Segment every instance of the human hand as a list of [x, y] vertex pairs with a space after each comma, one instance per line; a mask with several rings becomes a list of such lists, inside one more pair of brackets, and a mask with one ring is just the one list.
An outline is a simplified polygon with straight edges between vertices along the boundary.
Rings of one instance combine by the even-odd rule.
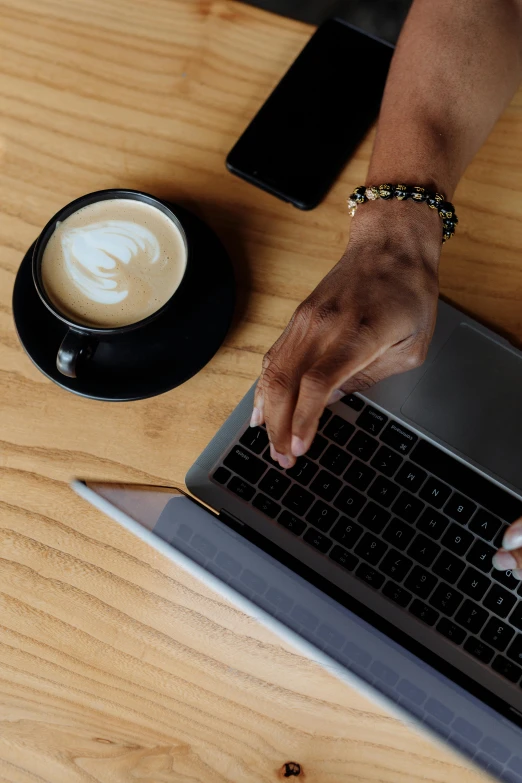
[[511, 570], [514, 577], [519, 580], [522, 580], [522, 517], [511, 524], [504, 535], [502, 546], [493, 558], [493, 566], [498, 570]]
[[436, 212], [416, 203], [392, 201], [367, 203], [357, 213], [352, 223], [350, 240], [343, 257], [312, 293], [297, 309], [282, 335], [264, 357], [261, 377], [257, 385], [251, 425], [256, 426], [266, 421], [273, 456], [283, 468], [289, 468], [308, 450], [315, 435], [319, 419], [325, 406], [339, 399], [346, 393], [364, 389], [384, 378], [419, 366], [424, 360], [435, 325], [438, 290], [438, 265], [441, 247], [441, 224]]

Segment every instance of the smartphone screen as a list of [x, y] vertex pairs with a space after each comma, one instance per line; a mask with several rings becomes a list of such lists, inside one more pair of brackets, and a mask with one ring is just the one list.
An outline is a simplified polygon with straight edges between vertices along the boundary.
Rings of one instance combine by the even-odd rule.
[[391, 45], [370, 37], [339, 20], [329, 20], [321, 25], [257, 114], [229, 154], [226, 165], [232, 172], [302, 209], [311, 209], [319, 203], [378, 115], [393, 49]]

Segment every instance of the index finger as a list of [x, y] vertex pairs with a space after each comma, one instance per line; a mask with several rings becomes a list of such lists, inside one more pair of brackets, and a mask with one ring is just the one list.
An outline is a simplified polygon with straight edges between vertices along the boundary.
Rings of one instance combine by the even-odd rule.
[[333, 393], [341, 387], [351, 378], [369, 367], [387, 349], [370, 344], [366, 345], [359, 343], [350, 353], [341, 358], [333, 349], [324, 357], [320, 359], [305, 372], [301, 379], [298, 397], [292, 420], [292, 454], [297, 457], [302, 456], [309, 448], [317, 430], [319, 420], [325, 407], [329, 403]]

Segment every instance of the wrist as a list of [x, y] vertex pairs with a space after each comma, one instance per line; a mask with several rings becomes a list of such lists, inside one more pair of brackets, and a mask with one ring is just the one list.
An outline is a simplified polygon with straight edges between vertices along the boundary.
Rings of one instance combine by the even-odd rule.
[[350, 244], [372, 246], [378, 252], [384, 252], [388, 255], [397, 255], [402, 257], [417, 258], [434, 270], [438, 270], [442, 243], [442, 222], [436, 210], [430, 209], [424, 204], [418, 204], [411, 201], [400, 201], [394, 200], [385, 201], [380, 200], [370, 201], [360, 206], [352, 220], [350, 231]]

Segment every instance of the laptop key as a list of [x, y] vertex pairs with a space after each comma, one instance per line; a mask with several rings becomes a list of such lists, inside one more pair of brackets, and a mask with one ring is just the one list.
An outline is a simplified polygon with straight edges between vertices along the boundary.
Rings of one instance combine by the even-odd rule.
[[381, 446], [371, 461], [371, 465], [384, 475], [391, 477], [397, 470], [401, 464], [402, 460], [401, 457], [389, 448], [385, 446]]
[[214, 480], [221, 484], [225, 484], [231, 476], [231, 472], [227, 469], [221, 466], [216, 469], [213, 475]]
[[448, 551], [444, 550], [439, 556], [435, 562], [433, 569], [436, 574], [444, 579], [451, 584], [455, 584], [458, 578], [460, 577], [466, 566], [464, 562]]
[[380, 533], [391, 518], [391, 514], [373, 502], [369, 502], [360, 514], [358, 520], [364, 527], [376, 533]]
[[518, 629], [522, 631], [522, 602], [518, 602], [515, 608], [510, 617], [510, 621], [512, 625], [513, 625]]
[[272, 468], [268, 471], [259, 484], [259, 489], [266, 494], [275, 500], [279, 500], [291, 484], [290, 479], [278, 471]]
[[490, 662], [494, 655], [494, 650], [490, 647], [475, 637], [471, 636], [470, 635], [464, 644], [464, 649], [474, 657], [487, 664]]
[[394, 504], [392, 510], [399, 516], [406, 521], [413, 524], [417, 519], [425, 506], [423, 502], [409, 493], [410, 492], [403, 491]]
[[485, 626], [480, 635], [483, 640], [500, 652], [503, 652], [511, 641], [515, 633], [515, 632], [509, 625], [495, 617], [492, 617]]
[[356, 424], [361, 428], [372, 435], [378, 435], [389, 419], [387, 416], [370, 406], [368, 406], [358, 418]]
[[492, 611], [501, 618], [506, 618], [517, 602], [516, 596], [506, 590], [499, 585], [494, 584], [483, 601], [484, 606]]
[[488, 577], [471, 567], [468, 567], [458, 583], [458, 588], [468, 596], [478, 601], [480, 601], [492, 583]]
[[423, 599], [427, 598], [437, 583], [437, 579], [434, 575], [429, 573], [419, 566], [415, 566], [405, 581], [404, 585], [407, 589], [412, 591], [416, 595]]
[[404, 427], [394, 422], [390, 422], [383, 431], [380, 438], [382, 442], [390, 446], [401, 454], [405, 455], [409, 453], [418, 439], [417, 436], [412, 433]]
[[361, 526], [345, 517], [342, 517], [334, 526], [330, 533], [331, 537], [336, 541], [350, 549], [354, 549], [353, 548], [363, 532], [363, 528]]
[[360, 564], [355, 573], [357, 577], [371, 586], [376, 589], [380, 589], [386, 578], [376, 570], [366, 563], [364, 562]]
[[492, 568], [492, 559], [496, 551], [495, 549], [484, 542], [477, 539], [469, 551], [466, 558], [468, 562], [475, 566], [485, 573], [489, 573]]
[[474, 536], [469, 532], [453, 522], [450, 527], [444, 535], [441, 542], [447, 548], [454, 553], [460, 556], [464, 555], [474, 541]]
[[338, 517], [340, 515], [333, 508], [322, 501], [318, 500], [314, 504], [306, 516], [306, 520], [316, 528], [323, 532], [328, 532]]
[[263, 455], [263, 459], [272, 467], [275, 468], [281, 472], [283, 471], [283, 469], [279, 464], [279, 463], [272, 459], [270, 453], [270, 448], [267, 448], [267, 449]]
[[223, 461], [225, 466], [245, 480], [252, 484], [256, 484], [266, 470], [267, 465], [260, 459], [241, 446], [235, 446]]
[[357, 412], [361, 411], [364, 407], [364, 401], [358, 397], [352, 394], [348, 394], [343, 397], [340, 401]]
[[283, 505], [285, 506], [295, 513], [300, 516], [304, 516], [314, 499], [313, 495], [302, 487], [294, 484], [289, 490], [282, 501]]
[[323, 411], [319, 420], [318, 426], [318, 430], [322, 430], [325, 425], [331, 417], [332, 415], [332, 411], [331, 411], [327, 408], [326, 407]]
[[522, 634], [517, 634], [514, 640], [508, 649], [506, 654], [508, 658], [522, 665]]
[[254, 499], [252, 503], [253, 506], [264, 513], [267, 516], [273, 519], [277, 516], [281, 509], [281, 506], [266, 496], [259, 492]]
[[420, 498], [429, 503], [437, 509], [441, 508], [450, 496], [452, 490], [448, 486], [437, 479], [430, 476], [419, 493]]
[[406, 523], [401, 520], [394, 518], [387, 527], [383, 535], [383, 538], [394, 546], [403, 551], [405, 550], [415, 535], [415, 531]]
[[355, 548], [355, 553], [372, 565], [376, 565], [383, 556], [387, 549], [386, 544], [368, 532], [366, 532]]
[[502, 525], [495, 538], [492, 544], [496, 549], [503, 548], [503, 542], [504, 536], [509, 526], [507, 525]]
[[501, 655], [497, 655], [492, 664], [492, 669], [503, 676], [511, 682], [516, 684], [522, 675], [522, 668], [516, 665], [503, 656]]
[[491, 575], [494, 580], [500, 583], [510, 590], [515, 590], [521, 586], [521, 582], [514, 577], [511, 570], [505, 571], [500, 571], [496, 569], [492, 571]]
[[402, 465], [395, 478], [396, 481], [402, 486], [410, 490], [411, 492], [416, 493], [427, 478], [427, 473], [411, 462], [407, 462]]
[[384, 595], [395, 603], [404, 608], [408, 605], [412, 598], [412, 594], [389, 579], [382, 590], [383, 595]]
[[478, 634], [489, 616], [488, 612], [470, 600], [466, 599], [454, 618], [456, 622], [464, 627], [465, 629], [474, 634]]
[[356, 433], [348, 444], [347, 448], [349, 452], [363, 461], [367, 461], [371, 458], [378, 446], [378, 442], [370, 436], [359, 430]]
[[422, 565], [426, 566], [430, 566], [440, 552], [440, 546], [433, 541], [422, 534], [418, 534], [411, 544], [408, 550], [408, 555]]
[[339, 445], [344, 446], [355, 431], [355, 426], [341, 417], [334, 415], [326, 426], [323, 431], [325, 436]]
[[429, 603], [444, 614], [451, 617], [457, 610], [463, 599], [463, 595], [452, 587], [442, 582], [436, 588], [429, 600]]
[[297, 481], [304, 486], [308, 485], [317, 472], [318, 468], [311, 460], [309, 457], [305, 456], [297, 459], [297, 460], [294, 466], [286, 472], [287, 476]]
[[444, 513], [462, 524], [466, 524], [477, 509], [476, 505], [458, 493], [454, 493], [444, 508]]
[[511, 522], [522, 515], [522, 502], [485, 478], [471, 468], [426, 441], [420, 441], [413, 450], [410, 459], [442, 481], [450, 484], [460, 493], [469, 497], [476, 503], [484, 507], [507, 522]]
[[326, 438], [317, 433], [306, 455], [309, 459], [316, 460], [318, 459], [324, 450], [328, 442]]
[[311, 527], [304, 533], [303, 540], [324, 554], [329, 550], [332, 545], [332, 541], [320, 532]]
[[241, 479], [234, 475], [229, 482], [227, 486], [232, 492], [243, 499], [247, 501], [251, 500], [251, 499], [255, 493], [255, 489], [250, 485]]
[[335, 507], [344, 513], [351, 517], [356, 517], [367, 500], [362, 495], [350, 487], [345, 486], [338, 495], [334, 502]]
[[300, 536], [306, 528], [307, 526], [305, 522], [289, 512], [290, 511], [283, 511], [277, 519], [278, 523], [285, 527], [293, 533], [298, 536]]
[[368, 496], [377, 501], [382, 505], [386, 507], [389, 507], [399, 492], [399, 488], [398, 486], [382, 476], [378, 476], [375, 480], [368, 491]]
[[376, 475], [376, 471], [358, 460], [354, 460], [344, 475], [344, 480], [357, 489], [365, 491]]
[[319, 461], [321, 465], [339, 477], [346, 469], [352, 459], [346, 452], [346, 451], [331, 443]]
[[439, 539], [447, 527], [449, 522], [444, 516], [430, 507], [426, 507], [417, 522], [416, 525], [419, 530], [435, 540]]
[[258, 427], [253, 428], [248, 427], [240, 438], [240, 443], [256, 454], [261, 454], [268, 445], [269, 441], [268, 436], [265, 429]]
[[342, 485], [342, 481], [325, 470], [321, 470], [310, 486], [310, 490], [325, 500], [330, 501], [335, 497]]
[[468, 525], [469, 529], [474, 533], [480, 536], [487, 541], [492, 541], [502, 526], [501, 522], [499, 519], [483, 509], [479, 509]]
[[466, 637], [466, 632], [460, 627], [446, 617], [443, 617], [436, 626], [437, 631], [458, 645], [462, 644], [462, 643]]
[[335, 545], [329, 553], [329, 557], [348, 571], [353, 571], [359, 562], [358, 558], [339, 545]]
[[409, 608], [409, 612], [429, 626], [433, 626], [439, 618], [439, 614], [436, 610], [416, 598]]
[[391, 548], [386, 554], [379, 567], [383, 573], [399, 582], [402, 582], [413, 565], [413, 561], [408, 558], [401, 553]]

